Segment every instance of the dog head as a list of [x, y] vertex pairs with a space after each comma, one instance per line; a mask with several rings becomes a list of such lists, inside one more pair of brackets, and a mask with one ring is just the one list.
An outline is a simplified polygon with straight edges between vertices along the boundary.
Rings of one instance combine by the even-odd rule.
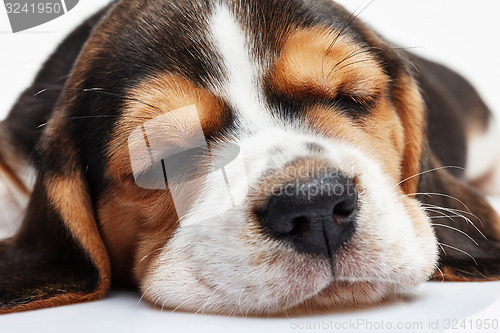
[[[330, 2], [274, 1], [122, 1], [114, 5], [94, 30], [84, 46], [38, 144], [36, 160], [38, 175], [20, 234], [1, 244], [1, 273], [10, 275], [2, 295], [2, 310], [8, 311], [71, 303], [101, 297], [110, 285], [111, 271], [116, 281], [137, 284], [147, 300], [161, 306], [191, 311], [254, 314], [281, 312], [293, 308], [330, 308], [340, 304], [371, 303], [430, 279], [440, 264], [445, 280], [487, 279], [499, 274], [498, 245], [498, 217], [483, 199], [444, 170], [419, 174], [441, 166], [428, 147], [425, 137], [426, 107], [405, 52], [394, 48], [344, 9]], [[485, 222], [480, 232], [488, 236], [475, 248], [452, 246], [464, 240], [444, 230], [437, 234], [451, 247], [441, 261], [428, 203], [463, 211], [462, 202]], [[451, 216], [450, 224], [468, 234], [476, 232], [471, 225]], [[417, 196], [422, 192], [443, 194], [429, 199]], [[474, 255], [474, 263], [464, 252]]]

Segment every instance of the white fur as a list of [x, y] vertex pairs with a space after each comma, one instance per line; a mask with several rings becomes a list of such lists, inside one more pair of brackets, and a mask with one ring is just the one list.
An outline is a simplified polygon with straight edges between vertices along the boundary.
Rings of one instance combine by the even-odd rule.
[[466, 174], [467, 179], [474, 180], [479, 178], [491, 170], [496, 164], [500, 163], [500, 127], [494, 119], [491, 118], [487, 131], [481, 135], [473, 138], [470, 141], [468, 147]]
[[469, 141], [466, 168], [466, 178], [471, 181], [475, 181], [483, 177], [487, 177], [487, 179], [481, 183], [481, 190], [487, 194], [500, 194], [500, 127], [498, 123], [495, 119], [491, 119], [487, 130], [484, 134], [473, 138]]
[[248, 129], [268, 125], [271, 117], [262, 101], [262, 94], [260, 90], [260, 81], [262, 74], [262, 64], [258, 65], [256, 59], [253, 59], [250, 53], [252, 46], [241, 26], [235, 19], [227, 7], [222, 5], [218, 5], [211, 21], [212, 33], [215, 44], [223, 60], [227, 80], [223, 86], [216, 89], [216, 93], [226, 98], [230, 101], [239, 120], [245, 122], [245, 126], [241, 126]]
[[[16, 234], [21, 224], [23, 218], [25, 214], [25, 210], [29, 201], [29, 197], [19, 191], [10, 181], [7, 176], [0, 171], [0, 240], [10, 237]], [[22, 172], [20, 176], [30, 190], [31, 190], [34, 182], [34, 169], [30, 167]]]
[[[247, 52], [251, 47], [241, 27], [227, 8], [220, 6], [216, 11], [212, 20], [213, 36], [227, 69], [228, 79], [218, 91], [232, 103], [240, 127], [235, 142], [241, 149], [240, 158], [226, 168], [234, 201], [228, 201], [228, 190], [219, 173], [214, 173], [206, 180], [200, 197], [182, 219], [178, 228], [146, 275], [142, 287], [145, 297], [161, 306], [192, 311], [220, 311], [239, 314], [275, 312], [298, 305], [309, 299], [317, 299], [329, 305], [339, 302], [356, 300], [352, 289], [342, 293], [343, 284], [371, 282], [379, 287], [367, 292], [366, 301], [379, 299], [396, 286], [410, 287], [425, 281], [433, 271], [437, 258], [437, 244], [428, 219], [421, 209], [421, 216], [413, 217], [404, 203], [405, 197], [374, 160], [370, 159], [353, 146], [310, 132], [306, 125], [278, 123], [272, 116], [272, 112], [261, 102], [260, 75], [256, 63]], [[315, 154], [329, 161], [331, 167], [350, 177], [358, 177], [364, 189], [359, 195], [360, 209], [355, 236], [337, 253], [334, 261], [298, 254], [286, 246], [260, 234], [249, 212], [247, 193], [249, 186], [254, 186], [268, 169], [279, 170], [287, 163], [299, 157], [309, 157], [311, 153], [305, 147], [310, 142], [322, 145], [324, 152]], [[416, 217], [429, 228], [417, 231], [414, 225]], [[214, 146], [215, 154], [224, 155], [223, 150]]]

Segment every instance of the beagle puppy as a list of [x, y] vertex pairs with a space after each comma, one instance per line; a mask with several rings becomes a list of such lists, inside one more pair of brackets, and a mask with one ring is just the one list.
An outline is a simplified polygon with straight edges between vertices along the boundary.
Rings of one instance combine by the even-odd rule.
[[443, 66], [418, 57], [389, 43], [342, 7], [329, 0], [117, 0], [80, 25], [59, 46], [0, 126], [1, 216], [2, 225], [23, 224], [0, 243], [0, 314], [95, 300], [104, 297], [111, 285], [137, 287], [148, 302], [163, 308], [231, 314], [273, 314], [292, 310], [331, 309], [339, 305], [376, 303], [431, 279], [454, 281], [488, 281], [500, 278], [500, 218], [482, 194], [500, 190], [497, 141], [489, 111], [472, 86], [457, 74]]

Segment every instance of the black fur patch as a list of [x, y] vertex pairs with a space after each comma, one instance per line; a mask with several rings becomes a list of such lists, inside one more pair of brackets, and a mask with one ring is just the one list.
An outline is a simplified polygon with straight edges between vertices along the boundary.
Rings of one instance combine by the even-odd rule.
[[42, 186], [37, 184], [33, 193], [34, 198], [30, 201], [25, 222], [20, 232], [16, 237], [0, 243], [0, 310], [5, 310], [18, 305], [49, 298], [68, 293], [91, 293], [97, 286], [99, 279], [98, 271], [70, 233], [66, 229], [60, 217], [49, 205]]

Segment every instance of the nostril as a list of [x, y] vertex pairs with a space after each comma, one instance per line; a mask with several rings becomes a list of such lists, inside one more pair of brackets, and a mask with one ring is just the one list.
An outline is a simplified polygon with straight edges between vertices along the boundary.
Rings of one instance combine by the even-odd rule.
[[358, 204], [358, 198], [357, 191], [351, 189], [347, 189], [346, 193], [340, 197], [338, 201], [333, 208], [333, 215], [337, 223], [341, 223], [351, 218], [355, 211]]
[[299, 236], [303, 235], [307, 233], [309, 229], [309, 219], [305, 216], [301, 216], [294, 218], [291, 222], [291, 224], [292, 228], [288, 234], [291, 236]]
[[[308, 184], [298, 184], [293, 187], [293, 191], [273, 195], [269, 197], [264, 207], [256, 211], [263, 229], [269, 236], [288, 243], [300, 252], [325, 255], [331, 257], [336, 250], [353, 235], [358, 208], [358, 196], [355, 184], [352, 180], [340, 175], [336, 176], [314, 179]], [[343, 188], [342, 193], [337, 189]]]
[[358, 203], [357, 202], [357, 196], [349, 196], [351, 197], [346, 197], [344, 201], [339, 202], [333, 209], [333, 214], [335, 219], [337, 223], [341, 223], [345, 220], [349, 219], [354, 213]]

